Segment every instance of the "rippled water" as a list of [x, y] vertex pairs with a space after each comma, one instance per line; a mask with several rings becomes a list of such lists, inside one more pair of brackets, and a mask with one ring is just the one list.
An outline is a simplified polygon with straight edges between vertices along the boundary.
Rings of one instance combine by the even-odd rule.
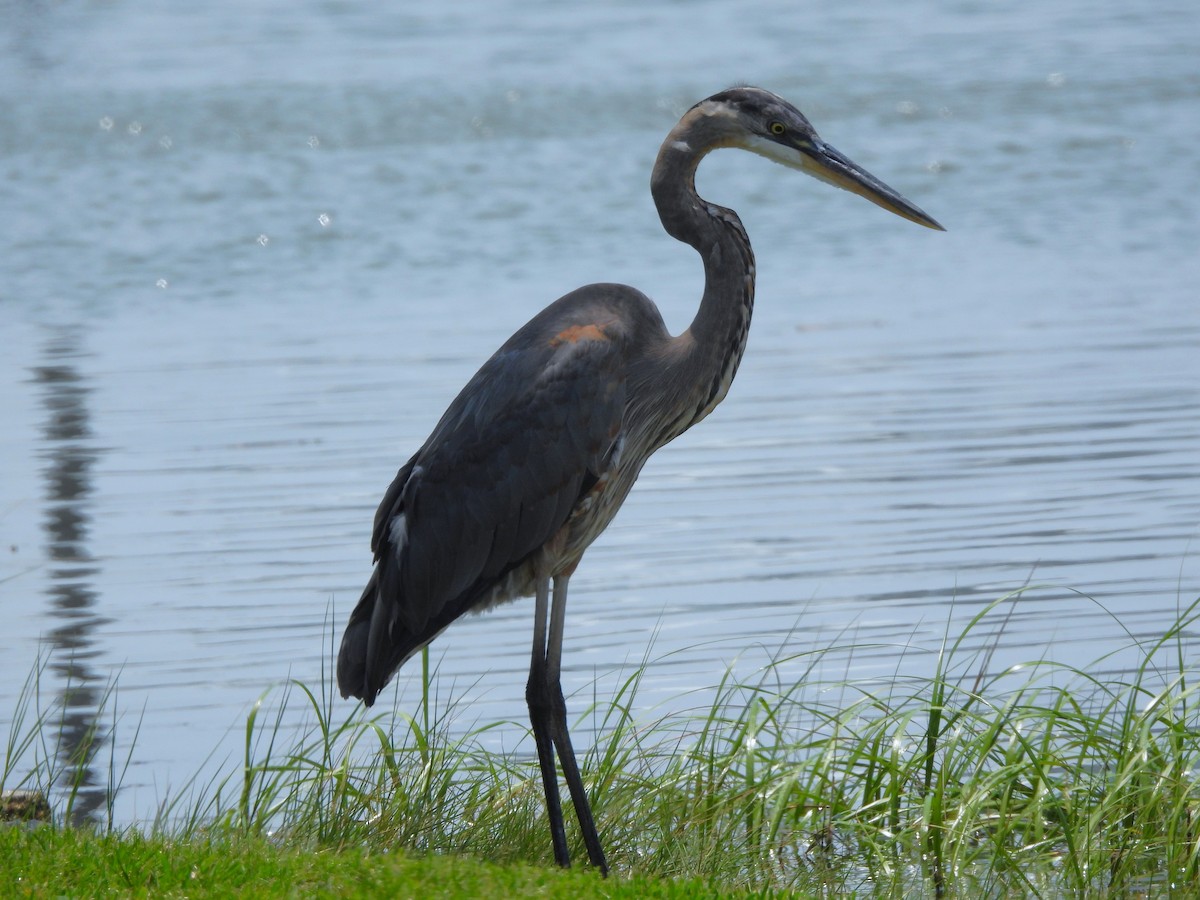
[[[327, 4], [9, 4], [0, 34], [0, 373], [1, 723], [42, 646], [51, 655], [42, 690], [66, 695], [79, 731], [107, 683], [119, 674], [120, 752], [143, 717], [120, 815], [143, 816], [220, 745], [263, 689], [289, 675], [315, 683], [328, 647], [369, 573], [369, 525], [382, 490], [479, 363], [537, 308], [575, 286], [598, 279], [632, 282], [656, 298], [675, 331], [688, 323], [702, 284], [696, 255], [661, 232], [646, 187], [657, 144], [687, 104], [741, 79], [793, 98], [831, 142], [938, 217], [951, 231], [928, 233], [849, 196], [742, 154], [717, 154], [700, 172], [700, 192], [741, 212], [759, 258], [759, 300], [748, 354], [726, 404], [652, 460], [617, 521], [589, 552], [572, 583], [567, 676], [577, 707], [618, 687], [621, 666], [653, 659], [641, 700], [679, 710], [699, 703], [733, 661], [836, 645], [821, 674], [861, 680], [932, 668], [929, 650], [994, 598], [1033, 582], [1007, 621], [994, 665], [1043, 655], [1080, 666], [1163, 630], [1200, 587], [1195, 541], [1200, 527], [1200, 213], [1200, 78], [1193, 62], [1200, 17], [1185, 1], [1129, 9], [1066, 1], [1038, 11], [930, 3], [799, 9], [794, 3], [447, 4], [415, 14]], [[526, 602], [457, 625], [434, 645], [444, 685], [482, 719], [522, 717], [530, 610]], [[519, 747], [516, 725], [496, 740]]]

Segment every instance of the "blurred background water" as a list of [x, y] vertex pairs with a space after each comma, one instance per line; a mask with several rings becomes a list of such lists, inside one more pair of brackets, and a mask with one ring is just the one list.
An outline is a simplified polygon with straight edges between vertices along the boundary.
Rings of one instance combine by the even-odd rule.
[[[1164, 630], [1200, 588], [1200, 303], [1200, 149], [1200, 13], [1190, 0], [1124, 4], [1063, 0], [1030, 8], [953, 2], [830, 4], [661, 0], [575, 4], [497, 0], [432, 4], [90, 2], [13, 0], [0, 4], [0, 652], [0, 730], [8, 732], [21, 684], [42, 654], [42, 692], [66, 703], [68, 743], [90, 728], [105, 688], [118, 678], [117, 721], [100, 724], [110, 752], [133, 755], [117, 818], [142, 819], [205, 762], [237, 751], [243, 716], [262, 691], [290, 676], [314, 683], [370, 569], [369, 526], [381, 493], [463, 383], [502, 340], [545, 303], [587, 281], [627, 281], [652, 295], [676, 332], [690, 321], [703, 283], [696, 255], [661, 232], [647, 188], [659, 141], [688, 105], [739, 80], [772, 88], [802, 107], [825, 138], [945, 223], [941, 236], [746, 154], [716, 154], [700, 171], [701, 194], [740, 211], [758, 254], [759, 298], [747, 356], [725, 405], [651, 461], [621, 515], [590, 551], [572, 583], [566, 687], [577, 709], [616, 690], [628, 666], [651, 659], [640, 702], [661, 712], [701, 706], [727, 667], [832, 645], [817, 674], [866, 682], [932, 670], [938, 645], [990, 601], [1028, 583], [1039, 585], [1012, 605], [992, 667], [1042, 656], [1081, 667]], [[531, 611], [528, 601], [456, 625], [433, 646], [442, 686], [480, 720], [521, 719]], [[505, 748], [527, 752], [516, 724], [493, 733]], [[415, 704], [412, 671], [396, 678], [401, 709]], [[101, 805], [102, 772], [80, 806]], [[1119, 669], [1135, 657], [1119, 653], [1098, 666]]]

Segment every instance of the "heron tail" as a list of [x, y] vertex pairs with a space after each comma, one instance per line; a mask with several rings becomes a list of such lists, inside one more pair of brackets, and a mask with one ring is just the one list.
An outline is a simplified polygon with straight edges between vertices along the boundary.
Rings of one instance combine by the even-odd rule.
[[[393, 602], [387, 596], [387, 573], [381, 574], [385, 567], [382, 562], [375, 569], [351, 615], [340, 646], [337, 668], [338, 685], [342, 696], [360, 698], [367, 707], [372, 706], [377, 695], [390, 680], [393, 674], [422, 642], [415, 642], [392, 613]], [[385, 585], [381, 590], [381, 577]]]
[[337, 664], [337, 676], [338, 686], [343, 698], [353, 697], [362, 699], [367, 707], [371, 706], [381, 685], [372, 690], [367, 683], [367, 661], [372, 620], [378, 594], [377, 572], [372, 575], [351, 616], [340, 645]]
[[372, 706], [379, 692], [384, 688], [398, 668], [433, 638], [444, 626], [415, 633], [407, 629], [404, 622], [395, 614], [397, 585], [386, 560], [380, 560], [351, 615], [340, 645], [337, 664], [337, 682], [342, 696], [360, 698], [367, 707]]

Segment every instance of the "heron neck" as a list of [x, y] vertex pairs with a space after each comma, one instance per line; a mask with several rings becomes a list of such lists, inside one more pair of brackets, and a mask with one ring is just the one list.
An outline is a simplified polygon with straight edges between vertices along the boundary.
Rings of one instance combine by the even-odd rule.
[[705, 270], [705, 286], [700, 306], [688, 330], [673, 340], [673, 365], [677, 369], [674, 384], [688, 385], [689, 396], [680, 398], [679, 404], [687, 409], [676, 435], [705, 417], [725, 397], [744, 352], [753, 308], [755, 276], [754, 256], [746, 233], [735, 211], [707, 202], [696, 193], [694, 182], [695, 172], [706, 151], [694, 152], [683, 142], [668, 139], [663, 146], [652, 182], [652, 193], [665, 230], [675, 238], [693, 247], [700, 254]]

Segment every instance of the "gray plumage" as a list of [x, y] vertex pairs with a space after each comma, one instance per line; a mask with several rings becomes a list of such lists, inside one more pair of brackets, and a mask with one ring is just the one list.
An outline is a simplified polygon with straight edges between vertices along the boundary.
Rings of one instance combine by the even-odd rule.
[[369, 707], [396, 669], [458, 617], [522, 596], [536, 596], [534, 649], [526, 695], [541, 765], [556, 860], [569, 865], [554, 762], [556, 753], [573, 799], [591, 862], [606, 871], [606, 863], [570, 744], [559, 678], [567, 583], [585, 550], [612, 520], [650, 454], [706, 416], [726, 395], [744, 351], [754, 300], [755, 263], [749, 240], [735, 212], [700, 199], [693, 183], [698, 164], [709, 151], [726, 146], [749, 150], [859, 194], [912, 221], [940, 230], [935, 220], [825, 144], [799, 111], [772, 93], [747, 86], [721, 92], [689, 109], [663, 142], [651, 177], [651, 191], [666, 232], [698, 250], [705, 268], [705, 289], [691, 327], [678, 336], [670, 335], [655, 305], [628, 285], [596, 284], [577, 289], [546, 308], [515, 333], [482, 367], [454, 400], [426, 442], [399, 471], [377, 510], [371, 544], [377, 566], [348, 622], [339, 653], [337, 676], [342, 695], [360, 697]]

